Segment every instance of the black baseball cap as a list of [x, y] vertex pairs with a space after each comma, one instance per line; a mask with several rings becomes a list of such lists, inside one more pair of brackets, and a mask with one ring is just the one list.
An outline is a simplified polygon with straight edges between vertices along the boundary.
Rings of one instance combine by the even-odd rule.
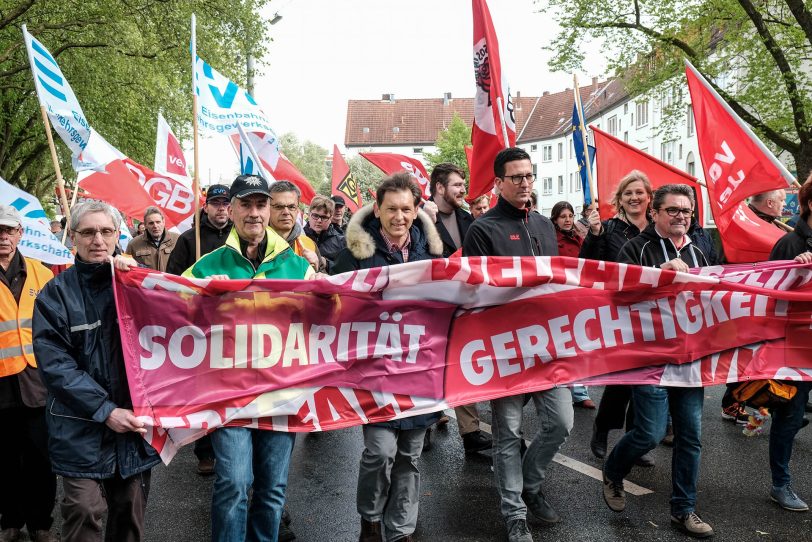
[[225, 185], [221, 184], [215, 184], [208, 187], [206, 194], [206, 204], [215, 199], [221, 198], [229, 201], [229, 187]]
[[260, 176], [256, 175], [240, 175], [235, 179], [230, 188], [230, 198], [242, 198], [254, 194], [260, 194], [270, 197], [269, 184], [267, 180]]
[[336, 195], [335, 195], [331, 197], [332, 200], [335, 204], [335, 206], [346, 206], [346, 203], [343, 197]]

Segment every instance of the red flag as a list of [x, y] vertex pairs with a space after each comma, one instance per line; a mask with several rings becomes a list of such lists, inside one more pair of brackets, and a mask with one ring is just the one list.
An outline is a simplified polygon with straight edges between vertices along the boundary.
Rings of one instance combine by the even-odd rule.
[[180, 176], [184, 178], [189, 178], [186, 168], [186, 162], [182, 148], [179, 142], [166, 121], [163, 116], [159, 113], [158, 118], [156, 147], [154, 168], [157, 173], [164, 174], [171, 174]]
[[363, 205], [360, 187], [356, 180], [351, 174], [349, 167], [339, 151], [337, 145], [334, 145], [333, 159], [332, 164], [332, 194], [345, 197], [348, 206], [351, 213], [355, 213]]
[[[188, 226], [191, 227], [191, 218], [194, 212], [194, 192], [190, 187], [169, 175], [162, 175], [128, 158], [124, 160], [127, 167], [142, 185], [154, 202], [153, 204], [162, 210], [167, 227], [178, 226], [188, 219]], [[201, 200], [200, 207], [206, 202]], [[135, 217], [141, 219], [142, 215]]]
[[610, 202], [620, 179], [633, 170], [638, 170], [644, 173], [649, 179], [654, 189], [667, 184], [688, 184], [695, 188], [697, 197], [696, 206], [698, 221], [703, 224], [704, 207], [701, 190], [697, 183], [697, 178], [682, 171], [671, 165], [661, 161], [652, 156], [601, 130], [590, 125], [594, 138], [596, 150], [597, 176], [597, 189], [599, 197], [599, 211], [602, 218], [607, 219], [614, 215], [614, 210]]
[[116, 208], [127, 216], [142, 220], [144, 211], [150, 206], [156, 206], [156, 202], [150, 196], [125, 162], [126, 158], [112, 160], [105, 165], [105, 171], [93, 171], [86, 177], [79, 180], [80, 187], [89, 193], [92, 198], [104, 201]]
[[700, 156], [702, 161], [712, 210], [724, 247], [727, 260], [734, 263], [766, 260], [775, 242], [783, 233], [774, 226], [758, 219], [741, 203], [749, 196], [768, 191], [788, 187], [794, 180], [792, 176], [690, 63], [686, 61], [686, 75], [691, 96]]
[[389, 153], [361, 153], [359, 154], [388, 175], [404, 171], [411, 174], [420, 187], [423, 194], [423, 199], [428, 199], [430, 195], [429, 176], [423, 164], [418, 160], [404, 155]]
[[516, 136], [515, 122], [509, 88], [502, 73], [497, 39], [486, 0], [472, 0], [473, 18], [473, 59], [476, 85], [474, 123], [472, 128], [473, 158], [469, 164], [470, 174], [469, 190], [466, 200], [471, 201], [490, 190], [494, 180], [493, 163], [496, 154], [504, 148], [515, 146]]

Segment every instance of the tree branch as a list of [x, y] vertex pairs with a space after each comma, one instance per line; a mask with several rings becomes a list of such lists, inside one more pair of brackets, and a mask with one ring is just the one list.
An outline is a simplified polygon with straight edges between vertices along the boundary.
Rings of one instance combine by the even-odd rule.
[[12, 174], [8, 180], [8, 181], [15, 185], [24, 171], [29, 166], [37, 159], [41, 156], [48, 147], [47, 143], [38, 143], [25, 159], [21, 161], [16, 170]]
[[793, 113], [793, 122], [802, 143], [808, 141], [810, 136], [803, 100], [799, 92], [795, 75], [781, 48], [775, 41], [761, 15], [750, 0], [737, 0], [753, 23], [767, 50], [773, 58], [781, 74]]
[[812, 16], [805, 6], [803, 0], [785, 0], [788, 7], [804, 32], [811, 46], [812, 44]]
[[0, 31], [21, 16], [33, 6], [35, 0], [30, 0], [21, 4], [15, 9], [9, 12], [0, 19]]

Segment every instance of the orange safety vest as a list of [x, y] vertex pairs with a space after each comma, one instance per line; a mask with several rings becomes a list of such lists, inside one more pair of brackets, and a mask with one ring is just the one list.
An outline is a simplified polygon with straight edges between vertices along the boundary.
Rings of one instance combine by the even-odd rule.
[[43, 287], [54, 275], [40, 262], [24, 257], [27, 274], [18, 305], [9, 288], [0, 285], [0, 378], [20, 373], [25, 369], [26, 364], [32, 367], [37, 366], [33, 352], [32, 337], [32, 321], [35, 299]]
[[315, 242], [306, 235], [302, 233], [294, 242], [294, 246], [293, 248], [296, 255], [302, 256], [303, 250], [304, 249], [310, 250], [314, 252], [316, 251], [316, 246]]

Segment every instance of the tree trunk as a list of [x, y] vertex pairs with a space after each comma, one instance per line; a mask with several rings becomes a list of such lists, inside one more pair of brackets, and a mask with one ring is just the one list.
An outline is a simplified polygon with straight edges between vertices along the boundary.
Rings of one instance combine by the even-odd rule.
[[812, 172], [812, 142], [802, 142], [799, 151], [793, 154], [796, 165], [797, 175], [798, 182], [803, 185]]

